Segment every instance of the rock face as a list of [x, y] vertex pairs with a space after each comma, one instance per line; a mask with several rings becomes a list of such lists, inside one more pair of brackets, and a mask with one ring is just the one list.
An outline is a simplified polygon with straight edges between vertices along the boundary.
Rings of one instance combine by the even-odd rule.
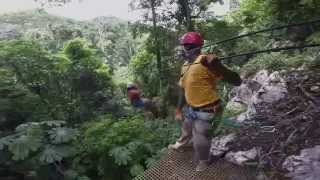
[[[286, 176], [294, 180], [311, 180], [320, 179], [320, 122], [319, 124], [320, 104], [320, 72], [315, 70], [296, 70], [285, 73], [283, 76], [276, 72], [269, 74], [266, 72], [260, 72], [253, 78], [249, 80], [251, 83], [245, 82], [242, 86], [240, 90], [235, 91], [232, 97], [240, 104], [247, 106], [247, 111], [236, 118], [243, 116], [242, 126], [237, 129], [235, 140], [228, 144], [228, 148], [234, 152], [228, 152], [225, 156], [227, 160], [237, 164], [247, 164], [243, 162], [253, 160], [253, 164], [259, 164], [259, 169], [268, 172], [273, 175], [268, 179], [287, 179]], [[254, 82], [258, 86], [251, 86]], [[254, 121], [247, 121], [251, 118]], [[256, 155], [257, 157], [252, 159]]]
[[243, 113], [236, 117], [237, 122], [243, 122], [247, 120], [252, 120], [256, 114], [256, 106], [263, 103], [272, 103], [280, 100], [286, 95], [287, 91], [286, 83], [282, 76], [277, 71], [270, 74], [265, 70], [261, 70], [251, 79], [245, 80], [243, 84], [239, 87], [235, 88], [232, 92], [232, 98], [227, 105], [227, 109], [234, 110], [245, 107], [247, 108], [247, 111]]
[[227, 153], [225, 158], [230, 162], [231, 162], [238, 165], [242, 165], [246, 162], [256, 159], [256, 158], [258, 154], [258, 150], [257, 148], [253, 148], [247, 151], [243, 151], [231, 152]]
[[[269, 75], [268, 78], [260, 80], [260, 81], [257, 79], [257, 82], [261, 84], [262, 85], [260, 89], [254, 94], [253, 99], [252, 99], [254, 104], [264, 103], [272, 103], [284, 98], [285, 94], [287, 93], [286, 84], [285, 80], [281, 77], [280, 73], [276, 71]], [[260, 78], [257, 76], [256, 76], [256, 78]]]
[[[246, 111], [242, 113], [235, 118], [236, 122], [241, 123], [252, 120], [256, 117], [257, 113], [256, 107], [262, 104], [270, 104], [278, 101], [285, 97], [286, 94], [288, 93], [285, 80], [280, 74], [279, 72], [267, 73], [269, 72], [265, 70], [260, 70], [252, 79], [244, 80], [241, 86], [235, 88], [231, 93], [232, 98], [227, 105], [227, 109], [235, 111], [246, 109]], [[254, 147], [250, 149], [246, 150], [230, 152], [226, 153], [231, 149], [231, 145], [235, 139], [235, 134], [231, 134], [221, 137], [215, 138], [212, 140], [211, 153], [214, 156], [221, 156], [222, 154], [226, 154], [225, 158], [229, 161], [236, 164], [241, 165], [248, 161], [252, 160], [256, 158], [258, 154], [258, 147]]]
[[225, 155], [225, 159], [228, 161], [238, 165], [242, 165], [246, 162], [253, 160], [257, 157], [258, 153], [258, 148], [253, 148], [247, 151], [242, 151], [232, 152], [234, 151], [228, 152], [231, 148], [231, 146], [230, 146], [236, 138], [236, 135], [234, 134], [230, 134], [228, 135], [214, 138], [212, 141], [210, 152], [214, 157], [220, 157], [223, 155]]
[[235, 134], [231, 134], [221, 137], [217, 137], [213, 139], [212, 138], [212, 142], [210, 152], [213, 156], [220, 156], [222, 155], [230, 149], [230, 146], [229, 148], [228, 143], [232, 142], [235, 138]]
[[287, 157], [283, 164], [283, 169], [285, 169], [290, 172], [286, 175], [291, 178], [293, 179], [291, 180], [318, 180], [320, 177], [320, 145], [319, 145], [312, 148], [310, 148], [302, 150], [299, 156], [291, 156]]

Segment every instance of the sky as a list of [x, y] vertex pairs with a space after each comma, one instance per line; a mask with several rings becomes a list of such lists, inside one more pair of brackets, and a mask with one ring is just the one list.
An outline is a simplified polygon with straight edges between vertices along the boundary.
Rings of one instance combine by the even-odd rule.
[[[46, 11], [51, 14], [67, 17], [79, 20], [85, 20], [92, 19], [99, 16], [113, 16], [118, 17], [125, 20], [135, 20], [139, 19], [140, 15], [137, 11], [133, 12], [133, 11], [129, 9], [128, 5], [131, 0], [81, 0], [80, 4], [78, 0], [72, 0], [74, 1], [62, 7], [45, 7]], [[28, 10], [42, 7], [37, 3], [33, 0], [0, 0], [0, 14]], [[222, 6], [216, 5], [214, 9], [217, 15], [225, 12], [226, 6]]]

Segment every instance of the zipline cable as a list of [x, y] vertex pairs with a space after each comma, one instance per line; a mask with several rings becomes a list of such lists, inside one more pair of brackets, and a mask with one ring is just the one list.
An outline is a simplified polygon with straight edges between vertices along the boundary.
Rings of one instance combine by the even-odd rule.
[[319, 22], [320, 22], [320, 19], [318, 19], [316, 20], [308, 21], [300, 23], [291, 24], [280, 26], [270, 28], [248, 33], [246, 34], [241, 35], [232, 37], [221, 41], [216, 42], [203, 46], [203, 48], [208, 47], [215, 45], [221, 44], [226, 42], [231, 41], [245, 37], [254, 35], [260, 33], [276, 30], [282, 29], [295, 26], [300, 26], [308, 24], [313, 24]]
[[[209, 47], [215, 45], [221, 44], [227, 42], [239, 39], [245, 37], [254, 35], [260, 33], [287, 28], [289, 27], [300, 26], [308, 24], [313, 24], [319, 22], [320, 22], [320, 19], [315, 19], [317, 20], [313, 20], [299, 23], [290, 24], [281, 26], [274, 27], [267, 29], [265, 29], [237, 36], [236, 36], [220, 41], [209, 44], [206, 45], [201, 48], [204, 48]], [[235, 55], [224, 57], [218, 58], [221, 60], [231, 59], [235, 57], [238, 57], [251, 55], [265, 53], [270, 52], [274, 52], [286, 50], [298, 49], [302, 49], [307, 48], [320, 46], [320, 44], [308, 44], [310, 45], [298, 46], [290, 46], [279, 48], [275, 48], [263, 50], [260, 50], [251, 52], [243, 53]], [[166, 59], [174, 59], [174, 57], [166, 57], [168, 58], [163, 58]], [[172, 69], [170, 68], [163, 68], [166, 69]]]
[[279, 48], [275, 48], [263, 50], [253, 51], [254, 52], [243, 53], [235, 55], [224, 57], [218, 58], [221, 60], [231, 59], [235, 57], [238, 57], [251, 55], [263, 53], [270, 52], [276, 52], [285, 50], [300, 49], [313, 47], [317, 47], [320, 46], [320, 44], [307, 44], [309, 45], [297, 46], [288, 46]]
[[[243, 53], [235, 55], [223, 57], [220, 57], [219, 60], [224, 60], [231, 59], [237, 57], [252, 55], [264, 53], [271, 52], [275, 52], [288, 50], [299, 49], [310, 48], [315, 47], [319, 47], [320, 45], [320, 44], [316, 43], [312, 44], [311, 44], [300, 46], [289, 46], [278, 48], [276, 48], [261, 50], [251, 52]], [[164, 69], [168, 70], [169, 69], [173, 69], [176, 67], [166, 67], [162, 69]], [[163, 58], [167, 60], [174, 58], [175, 57], [166, 57], [168, 58]]]

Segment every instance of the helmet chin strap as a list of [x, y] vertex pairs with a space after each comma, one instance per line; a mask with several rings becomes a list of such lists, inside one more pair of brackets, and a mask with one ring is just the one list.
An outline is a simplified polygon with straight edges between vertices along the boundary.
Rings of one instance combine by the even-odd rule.
[[186, 61], [191, 62], [192, 62], [196, 59], [194, 58], [197, 58], [201, 51], [200, 52], [201, 47], [196, 47], [198, 48], [194, 48], [190, 50], [184, 50], [184, 54], [183, 54]]

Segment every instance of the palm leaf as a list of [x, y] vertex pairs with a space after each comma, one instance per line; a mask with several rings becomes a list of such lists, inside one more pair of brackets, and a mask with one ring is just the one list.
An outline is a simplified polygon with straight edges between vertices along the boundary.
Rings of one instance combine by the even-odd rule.
[[50, 126], [48, 127], [58, 126], [58, 127], [63, 125], [67, 123], [64, 121], [54, 120], [56, 121], [44, 121], [40, 122], [40, 124]]
[[52, 139], [53, 143], [57, 144], [61, 143], [65, 143], [70, 141], [75, 138], [78, 134], [78, 131], [75, 129], [63, 127], [59, 127], [57, 128], [53, 128], [53, 129], [49, 131], [50, 139]]
[[109, 155], [113, 157], [115, 160], [116, 164], [121, 165], [127, 165], [129, 161], [133, 160], [132, 159], [131, 155], [132, 153], [128, 148], [124, 147], [118, 147], [111, 149], [109, 153]]
[[9, 149], [9, 151], [13, 153], [13, 159], [16, 160], [23, 160], [28, 156], [30, 152], [35, 151], [39, 149], [41, 145], [41, 140], [40, 138], [23, 135], [16, 139], [8, 145]]
[[74, 153], [74, 151], [71, 146], [57, 146], [47, 145], [44, 150], [41, 154], [40, 157], [40, 161], [46, 163], [51, 163], [55, 162], [60, 161], [64, 158], [72, 156]]
[[12, 140], [13, 137], [11, 136], [5, 136], [7, 137], [0, 138], [0, 150], [3, 150], [5, 146], [9, 145]]

